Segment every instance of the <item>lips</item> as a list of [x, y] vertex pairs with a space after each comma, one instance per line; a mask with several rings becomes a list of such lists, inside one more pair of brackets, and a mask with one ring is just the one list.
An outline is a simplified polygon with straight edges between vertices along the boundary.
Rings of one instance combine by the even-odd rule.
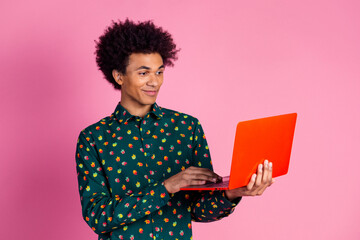
[[143, 90], [144, 93], [149, 96], [156, 96], [157, 92], [156, 90]]

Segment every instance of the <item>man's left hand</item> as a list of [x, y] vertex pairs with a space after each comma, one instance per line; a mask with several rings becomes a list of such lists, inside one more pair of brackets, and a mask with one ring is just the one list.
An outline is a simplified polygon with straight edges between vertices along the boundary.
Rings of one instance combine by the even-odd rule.
[[269, 163], [269, 161], [265, 159], [264, 164], [259, 164], [257, 170], [257, 174], [253, 174], [247, 186], [225, 191], [226, 197], [231, 201], [239, 197], [246, 196], [258, 196], [263, 194], [267, 187], [268, 187], [275, 182], [274, 181], [272, 177], [272, 162]]

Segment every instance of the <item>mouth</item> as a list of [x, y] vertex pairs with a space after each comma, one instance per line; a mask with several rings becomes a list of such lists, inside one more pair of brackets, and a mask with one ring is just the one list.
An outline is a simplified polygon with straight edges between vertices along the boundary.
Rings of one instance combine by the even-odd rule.
[[156, 96], [156, 95], [158, 91], [156, 90], [142, 90], [146, 95], [151, 96]]

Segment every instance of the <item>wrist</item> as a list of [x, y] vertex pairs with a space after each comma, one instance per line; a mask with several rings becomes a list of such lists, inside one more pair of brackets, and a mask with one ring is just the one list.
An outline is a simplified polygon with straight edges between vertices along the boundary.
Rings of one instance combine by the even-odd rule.
[[235, 200], [237, 198], [242, 197], [240, 196], [235, 195], [237, 196], [235, 196], [232, 192], [231, 190], [225, 190], [225, 197], [231, 202]]
[[170, 188], [167, 180], [164, 181], [164, 186], [168, 193], [171, 194], [172, 192], [171, 193]]

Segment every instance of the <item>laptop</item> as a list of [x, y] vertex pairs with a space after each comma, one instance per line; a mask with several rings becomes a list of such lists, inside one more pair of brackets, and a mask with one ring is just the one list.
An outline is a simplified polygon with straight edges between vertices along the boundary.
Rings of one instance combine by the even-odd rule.
[[292, 113], [275, 116], [251, 120], [239, 122], [237, 125], [230, 174], [230, 176], [223, 177], [222, 183], [209, 183], [202, 185], [194, 185], [181, 188], [181, 190], [226, 190], [233, 189], [245, 186], [249, 183], [252, 174], [256, 173], [258, 165], [262, 163], [266, 160], [273, 163], [273, 178], [287, 174], [289, 166], [290, 157], [292, 146], [295, 127], [297, 117], [297, 113]]

